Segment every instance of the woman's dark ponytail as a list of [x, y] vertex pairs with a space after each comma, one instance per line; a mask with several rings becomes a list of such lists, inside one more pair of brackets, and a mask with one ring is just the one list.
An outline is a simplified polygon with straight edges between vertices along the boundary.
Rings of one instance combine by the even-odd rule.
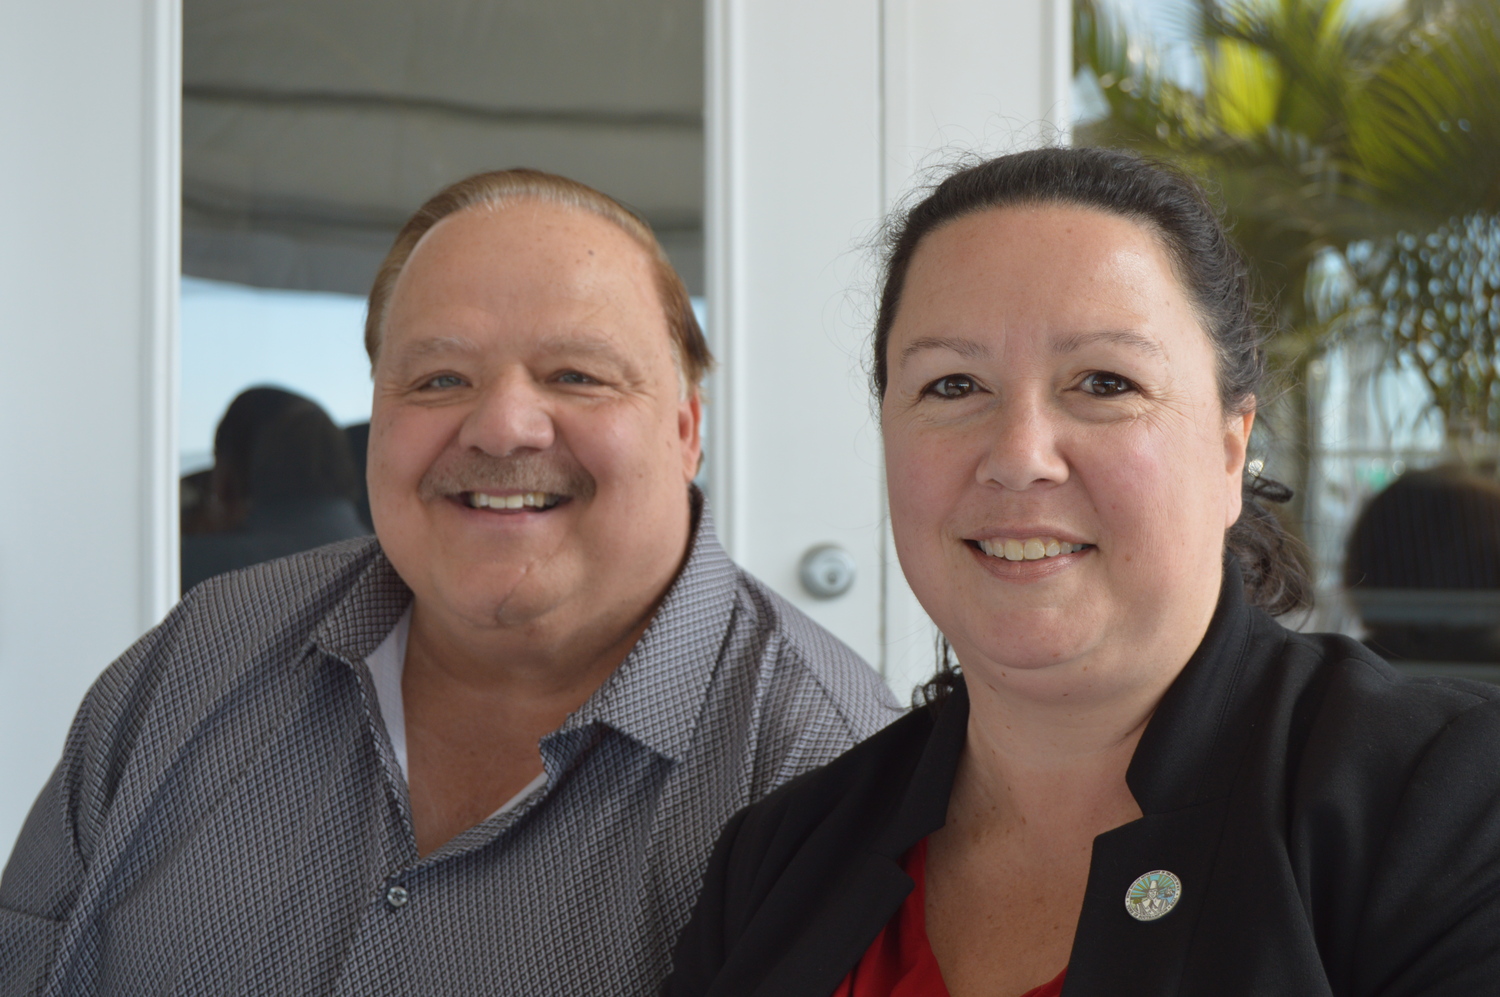
[[1306, 547], [1284, 527], [1278, 517], [1264, 503], [1286, 504], [1292, 497], [1292, 490], [1279, 482], [1257, 475], [1247, 477], [1243, 490], [1241, 515], [1225, 534], [1226, 555], [1236, 558], [1241, 571], [1247, 600], [1274, 615], [1281, 615], [1312, 606], [1312, 590], [1306, 567]]

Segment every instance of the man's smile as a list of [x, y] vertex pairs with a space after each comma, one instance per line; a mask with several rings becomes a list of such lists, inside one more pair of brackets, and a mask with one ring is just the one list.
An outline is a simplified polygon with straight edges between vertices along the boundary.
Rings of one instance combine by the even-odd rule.
[[495, 494], [475, 491], [461, 493], [460, 500], [472, 508], [507, 511], [525, 509], [544, 511], [568, 500], [568, 496], [548, 492], [536, 491], [502, 494]]

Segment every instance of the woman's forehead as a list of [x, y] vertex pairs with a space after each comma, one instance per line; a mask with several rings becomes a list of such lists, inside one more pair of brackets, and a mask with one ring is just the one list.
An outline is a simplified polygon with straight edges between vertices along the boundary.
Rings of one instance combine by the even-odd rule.
[[909, 280], [949, 274], [956, 278], [990, 277], [998, 282], [1013, 274], [1016, 280], [1040, 278], [1062, 282], [1114, 272], [1126, 280], [1137, 280], [1148, 271], [1172, 277], [1170, 263], [1156, 231], [1148, 225], [1117, 214], [1070, 204], [1039, 204], [993, 208], [965, 215], [937, 228], [922, 240], [913, 255]]
[[1051, 207], [994, 209], [959, 219], [929, 235], [913, 255], [896, 319], [920, 311], [971, 308], [988, 301], [999, 309], [1130, 310], [1146, 313], [1186, 297], [1154, 232], [1128, 219], [1082, 208]]
[[914, 255], [887, 346], [889, 362], [898, 370], [914, 355], [958, 343], [970, 354], [1036, 347], [1060, 357], [1090, 346], [1126, 347], [1156, 360], [1183, 353], [1185, 337], [1208, 345], [1196, 313], [1179, 282], [1157, 234], [1147, 226], [1117, 215], [1070, 205], [1043, 205], [992, 209], [960, 218], [929, 235]]

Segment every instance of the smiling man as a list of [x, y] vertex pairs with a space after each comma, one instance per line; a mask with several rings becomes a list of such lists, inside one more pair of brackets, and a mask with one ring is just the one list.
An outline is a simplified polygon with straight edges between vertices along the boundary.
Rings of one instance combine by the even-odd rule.
[[648, 994], [658, 987], [720, 825], [735, 811], [877, 730], [897, 713], [878, 677], [850, 651], [728, 560], [692, 480], [700, 461], [700, 380], [711, 360], [682, 285], [646, 225], [603, 194], [557, 176], [519, 170], [477, 175], [437, 194], [400, 232], [372, 291], [366, 336], [375, 380], [368, 483], [377, 538], [346, 542], [208, 581], [106, 672], [84, 702], [59, 768], [32, 812], [0, 888], [0, 992], [61, 994]]

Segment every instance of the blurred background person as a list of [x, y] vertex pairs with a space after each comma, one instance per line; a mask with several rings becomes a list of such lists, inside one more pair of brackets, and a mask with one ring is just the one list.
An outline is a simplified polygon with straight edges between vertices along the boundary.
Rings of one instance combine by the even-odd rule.
[[345, 426], [343, 430], [355, 463], [357, 486], [358, 491], [355, 501], [356, 509], [360, 520], [369, 534], [374, 532], [366, 479], [367, 460], [370, 425], [368, 420], [354, 424]]
[[181, 479], [181, 528], [184, 536], [223, 532], [240, 528], [248, 510], [249, 465], [255, 443], [260, 433], [291, 403], [307, 400], [302, 396], [280, 388], [262, 385], [246, 389], [233, 398], [215, 429], [213, 444], [214, 464], [210, 467], [185, 476]]
[[1500, 482], [1455, 464], [1405, 473], [1366, 504], [1350, 535], [1343, 581], [1367, 629], [1366, 643], [1387, 658], [1404, 661], [1482, 663], [1500, 663], [1500, 504]]
[[355, 460], [347, 437], [316, 402], [282, 389], [259, 387], [245, 391], [232, 402], [215, 435], [215, 464], [210, 474], [210, 499], [198, 522], [205, 529], [182, 537], [182, 586], [184, 591], [214, 575], [370, 532], [359, 517], [356, 504], [361, 493]]

